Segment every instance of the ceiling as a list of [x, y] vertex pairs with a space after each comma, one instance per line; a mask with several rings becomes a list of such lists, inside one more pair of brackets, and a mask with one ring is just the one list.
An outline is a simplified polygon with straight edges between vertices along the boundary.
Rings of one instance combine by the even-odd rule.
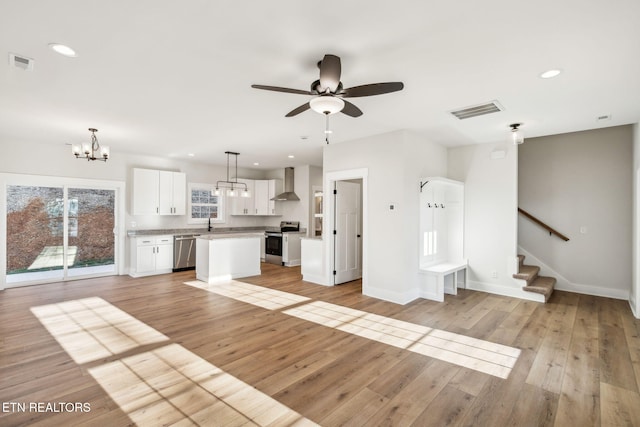
[[[342, 58], [342, 81], [345, 87], [377, 82], [402, 81], [406, 88], [402, 92], [350, 100], [365, 112], [359, 119], [340, 114], [331, 116], [331, 144], [401, 129], [413, 130], [433, 142], [449, 146], [501, 141], [508, 137], [510, 123], [520, 122], [527, 138], [639, 122], [640, 112], [640, 3], [636, 0], [597, 1], [579, 0], [520, 2], [497, 0], [444, 2], [398, 0], [393, 2], [276, 0], [245, 2], [198, 0], [69, 0], [63, 1], [25, 0], [0, 2], [0, 54], [5, 57], [0, 73], [0, 143], [31, 143], [59, 145], [61, 150], [71, 150], [65, 144], [89, 141], [88, 127], [97, 127], [100, 143], [111, 147], [111, 157], [126, 153], [145, 153], [214, 164], [226, 163], [225, 150], [239, 151], [238, 166], [263, 169], [305, 164], [322, 165], [325, 117], [311, 110], [289, 119], [284, 114], [309, 100], [308, 96], [251, 89], [251, 83], [305, 89], [318, 77], [317, 62], [328, 52]], [[497, 99], [505, 111], [458, 121], [448, 112]], [[32, 72], [9, 66], [9, 52], [35, 59]], [[62, 56], [47, 48], [52, 42], [67, 44], [77, 52], [75, 59]], [[554, 67], [564, 71], [554, 79], [540, 79], [539, 74]]]

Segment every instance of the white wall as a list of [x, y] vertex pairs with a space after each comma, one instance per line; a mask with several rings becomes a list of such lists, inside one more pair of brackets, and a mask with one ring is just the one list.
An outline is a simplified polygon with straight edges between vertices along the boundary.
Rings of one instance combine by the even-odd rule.
[[527, 139], [519, 150], [519, 206], [571, 239], [567, 242], [553, 236], [529, 220], [521, 216], [519, 220], [519, 245], [540, 260], [561, 278], [556, 288], [577, 292], [627, 299], [630, 291], [632, 278], [633, 150], [632, 126], [619, 126], [594, 130]]
[[522, 284], [511, 277], [517, 269], [517, 169], [518, 147], [502, 142], [450, 148], [448, 152], [448, 177], [465, 183], [464, 257], [469, 261], [468, 275], [468, 288], [528, 299], [534, 299], [530, 294], [521, 290]]
[[636, 123], [632, 127], [633, 135], [633, 216], [632, 255], [632, 283], [630, 295], [630, 304], [633, 312], [636, 318], [640, 318], [640, 217], [640, 126]]
[[[111, 157], [106, 163], [96, 161], [90, 162], [73, 158], [71, 150], [62, 144], [45, 145], [2, 141], [2, 156], [0, 156], [0, 172], [95, 179], [126, 181], [127, 185], [126, 221], [127, 229], [131, 229], [131, 223], [135, 221], [137, 229], [178, 228], [193, 227], [202, 229], [202, 225], [188, 225], [186, 216], [131, 216], [132, 168], [145, 168], [186, 172], [187, 182], [204, 183], [214, 183], [218, 180], [226, 180], [226, 166], [215, 166], [175, 159], [115, 152], [111, 152]], [[246, 226], [255, 225], [256, 218], [227, 216], [224, 226]], [[239, 168], [239, 176], [250, 178], [262, 178], [265, 172]]]
[[[405, 304], [418, 296], [418, 275], [419, 225], [418, 216], [419, 182], [421, 177], [446, 175], [447, 153], [445, 148], [406, 131], [399, 131], [365, 138], [352, 141], [327, 145], [324, 151], [324, 175], [346, 170], [367, 169], [366, 204], [368, 236], [363, 236], [367, 256], [362, 277], [367, 279], [363, 285], [363, 293], [379, 298]], [[325, 251], [329, 251], [331, 239], [325, 234]], [[395, 205], [391, 211], [389, 205]]]
[[[281, 216], [266, 219], [266, 224], [270, 226], [279, 226], [280, 221], [300, 221], [300, 228], [309, 230], [310, 226], [310, 212], [312, 200], [312, 192], [311, 187], [314, 185], [322, 185], [321, 177], [322, 169], [315, 166], [305, 165], [294, 167], [294, 191], [301, 201], [285, 201], [279, 202], [279, 209]], [[267, 178], [272, 179], [280, 179], [284, 184], [284, 168], [273, 170], [267, 172]], [[316, 176], [320, 174], [320, 179]]]

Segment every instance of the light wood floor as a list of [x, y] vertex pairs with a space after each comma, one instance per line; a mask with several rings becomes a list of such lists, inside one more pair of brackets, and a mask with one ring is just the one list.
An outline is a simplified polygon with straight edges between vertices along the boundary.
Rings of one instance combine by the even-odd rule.
[[[217, 366], [229, 381], [239, 380], [247, 384], [247, 397], [256, 392], [262, 405], [276, 401], [309, 420], [324, 426], [344, 425], [435, 426], [453, 425], [470, 426], [610, 426], [617, 425], [640, 426], [640, 321], [633, 319], [628, 302], [556, 291], [547, 305], [465, 290], [441, 303], [419, 300], [402, 306], [363, 296], [359, 281], [332, 288], [302, 282], [299, 268], [284, 268], [263, 263], [263, 275], [242, 281], [330, 303], [517, 348], [522, 351], [507, 380], [285, 314], [286, 308], [267, 309], [183, 284], [196, 279], [193, 271], [137, 279], [121, 276], [9, 289], [0, 293], [0, 412], [0, 425], [133, 425], [136, 418], [127, 407], [127, 397], [116, 396], [112, 390], [135, 390], [137, 386], [120, 377], [119, 364], [152, 367], [153, 360], [139, 357], [175, 348], [196, 366]], [[79, 349], [64, 348], [31, 309], [95, 296], [131, 318], [126, 323], [138, 332], [152, 327], [163, 340], [141, 341], [116, 353], [80, 362], [69, 354]], [[90, 404], [90, 412], [59, 413], [9, 410], [7, 402], [77, 402]], [[171, 404], [185, 416], [181, 424], [230, 425], [234, 419], [201, 413], [192, 417], [199, 400], [194, 394], [181, 405]], [[105, 371], [111, 377], [101, 378], [95, 373]], [[159, 384], [154, 391], [164, 395]], [[285, 425], [284, 417], [274, 425]], [[148, 409], [138, 407], [136, 415]]]

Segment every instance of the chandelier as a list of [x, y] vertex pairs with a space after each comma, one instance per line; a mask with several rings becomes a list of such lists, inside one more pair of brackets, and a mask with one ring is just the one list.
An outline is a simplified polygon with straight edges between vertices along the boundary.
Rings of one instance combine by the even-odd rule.
[[81, 159], [85, 159], [88, 161], [93, 161], [97, 160], [106, 162], [109, 156], [109, 147], [105, 146], [101, 147], [95, 134], [98, 130], [94, 128], [87, 129], [91, 132], [91, 139], [90, 143], [72, 144], [72, 152], [75, 157]]
[[[239, 192], [239, 187], [244, 185], [244, 190], [240, 194], [241, 197], [251, 197], [246, 184], [237, 181], [237, 157], [240, 153], [227, 151], [225, 153], [227, 156], [227, 180], [221, 180], [216, 182], [216, 186], [214, 191], [212, 191], [212, 195], [216, 196], [220, 196], [221, 194], [220, 188], [227, 188], [227, 196], [232, 197], [237, 197]], [[230, 155], [235, 155], [235, 181], [230, 181], [229, 171], [230, 167], [229, 161]]]

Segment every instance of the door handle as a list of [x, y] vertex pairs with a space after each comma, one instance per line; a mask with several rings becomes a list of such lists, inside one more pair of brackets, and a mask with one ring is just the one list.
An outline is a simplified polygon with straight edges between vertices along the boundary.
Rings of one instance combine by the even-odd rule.
[[358, 233], [357, 238], [360, 238], [362, 236], [359, 234]]

